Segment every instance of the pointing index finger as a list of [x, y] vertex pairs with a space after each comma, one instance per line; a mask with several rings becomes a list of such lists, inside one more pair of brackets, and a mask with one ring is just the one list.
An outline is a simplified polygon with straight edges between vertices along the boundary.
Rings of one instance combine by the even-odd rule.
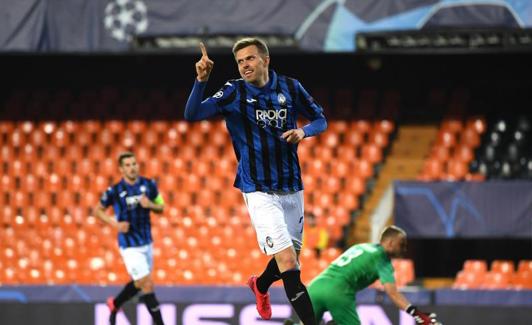
[[202, 56], [208, 57], [207, 51], [205, 46], [203, 42], [200, 42], [199, 45], [201, 50]]

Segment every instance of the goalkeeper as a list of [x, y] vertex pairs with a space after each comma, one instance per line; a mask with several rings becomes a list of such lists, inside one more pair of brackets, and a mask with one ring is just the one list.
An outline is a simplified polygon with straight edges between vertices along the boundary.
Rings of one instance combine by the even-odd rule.
[[[416, 324], [441, 324], [435, 319], [436, 315], [422, 312], [408, 301], [396, 288], [393, 268], [390, 258], [402, 256], [406, 250], [406, 233], [401, 228], [394, 226], [389, 226], [382, 232], [379, 244], [359, 244], [351, 247], [335, 260], [309, 284], [308, 290], [314, 309], [316, 320], [321, 320], [326, 310], [331, 313], [333, 320], [330, 324], [345, 325], [359, 325], [360, 321], [356, 309], [356, 293], [370, 285], [376, 280], [380, 279], [386, 293], [397, 307], [405, 311], [414, 317]], [[289, 319], [285, 324], [294, 324]]]

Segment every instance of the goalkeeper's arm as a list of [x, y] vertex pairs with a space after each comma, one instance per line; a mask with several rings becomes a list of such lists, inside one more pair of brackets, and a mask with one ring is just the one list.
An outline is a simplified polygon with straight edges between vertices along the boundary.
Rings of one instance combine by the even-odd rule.
[[415, 318], [416, 324], [440, 324], [436, 319], [436, 314], [429, 314], [421, 311], [415, 306], [410, 303], [403, 294], [400, 293], [394, 283], [386, 283], [383, 285], [385, 291], [390, 298], [393, 302], [399, 309], [403, 310]]

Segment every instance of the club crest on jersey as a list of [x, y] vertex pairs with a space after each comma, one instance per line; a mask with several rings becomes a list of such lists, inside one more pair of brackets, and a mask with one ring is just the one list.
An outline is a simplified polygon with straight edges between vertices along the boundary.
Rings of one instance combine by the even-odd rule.
[[212, 97], [217, 99], [222, 97], [223, 95], [223, 91], [219, 90], [221, 91], [216, 92]]
[[277, 98], [280, 105], [284, 105], [286, 102], [286, 98], [282, 93], [278, 93], [278, 94]]
[[146, 191], [146, 186], [142, 185], [141, 187], [140, 185], [140, 191], [143, 193], [147, 192]]

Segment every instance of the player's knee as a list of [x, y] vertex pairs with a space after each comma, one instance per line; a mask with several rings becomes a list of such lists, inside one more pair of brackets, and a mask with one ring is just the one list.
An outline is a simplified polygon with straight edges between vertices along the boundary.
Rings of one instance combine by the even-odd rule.
[[152, 280], [150, 276], [149, 275], [141, 279], [137, 280], [137, 287], [139, 287], [143, 293], [149, 293], [153, 292], [154, 285]]
[[287, 270], [297, 269], [299, 267], [295, 253], [294, 254], [290, 254], [290, 253], [285, 252], [283, 253], [277, 254], [275, 257], [280, 271], [281, 273]]

